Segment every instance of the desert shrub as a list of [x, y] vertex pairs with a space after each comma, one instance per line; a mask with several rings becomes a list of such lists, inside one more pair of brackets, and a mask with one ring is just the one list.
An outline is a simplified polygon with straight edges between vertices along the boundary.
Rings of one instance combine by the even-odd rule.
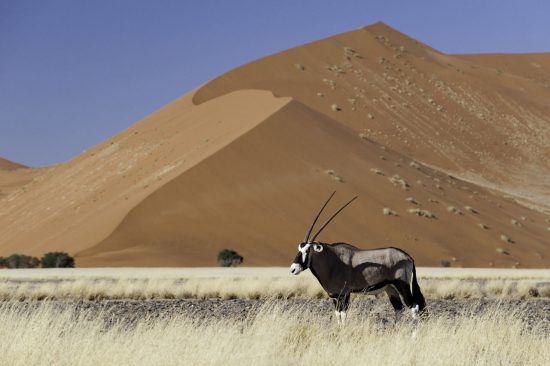
[[41, 259], [41, 268], [74, 268], [74, 258], [64, 252], [47, 252]]
[[410, 185], [402, 178], [398, 175], [395, 175], [390, 178], [388, 178], [394, 185], [399, 186], [403, 189], [406, 189], [410, 187]]
[[329, 175], [332, 179], [337, 181], [339, 182], [343, 182], [343, 178], [336, 173], [333, 169], [327, 169], [329, 170], [325, 170], [325, 174]]
[[405, 199], [406, 201], [411, 203], [414, 204], [418, 204], [418, 203], [413, 197], [409, 197]]
[[501, 236], [500, 234], [500, 239], [505, 242], [510, 243], [514, 243], [514, 241], [506, 235], [502, 234]]
[[448, 260], [440, 260], [440, 266], [446, 268], [451, 267], [451, 262]]
[[218, 254], [217, 260], [219, 265], [222, 267], [235, 267], [241, 264], [242, 263], [244, 258], [235, 251], [230, 249], [222, 249]]
[[40, 262], [38, 258], [30, 256], [19, 254], [13, 254], [8, 257], [2, 259], [1, 266], [9, 268], [35, 268], [39, 266]]
[[462, 215], [463, 213], [462, 211], [457, 208], [453, 206], [448, 206], [447, 209], [447, 211], [453, 213], [457, 215]]
[[496, 249], [496, 250], [499, 254], [508, 255], [510, 254], [504, 249], [499, 247], [497, 248]]
[[429, 218], [435, 218], [436, 216], [430, 211], [417, 208], [410, 208], [409, 210], [408, 208], [408, 212], [417, 216]]
[[389, 208], [385, 207], [384, 209], [383, 207], [383, 213], [384, 215], [393, 216], [398, 216], [397, 212]]

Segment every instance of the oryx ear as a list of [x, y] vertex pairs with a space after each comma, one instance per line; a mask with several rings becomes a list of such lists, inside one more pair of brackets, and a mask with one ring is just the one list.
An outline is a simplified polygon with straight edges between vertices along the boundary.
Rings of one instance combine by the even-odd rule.
[[314, 251], [318, 252], [322, 252], [323, 250], [323, 246], [319, 244], [314, 244], [313, 247]]

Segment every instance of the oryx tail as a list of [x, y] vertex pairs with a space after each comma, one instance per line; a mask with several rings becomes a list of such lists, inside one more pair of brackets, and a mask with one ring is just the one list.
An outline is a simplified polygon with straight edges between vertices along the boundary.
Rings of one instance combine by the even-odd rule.
[[419, 306], [419, 310], [421, 311], [425, 308], [426, 304], [425, 299], [421, 291], [417, 281], [416, 268], [413, 262], [413, 275], [411, 285], [411, 290], [413, 298], [414, 303], [418, 304]]

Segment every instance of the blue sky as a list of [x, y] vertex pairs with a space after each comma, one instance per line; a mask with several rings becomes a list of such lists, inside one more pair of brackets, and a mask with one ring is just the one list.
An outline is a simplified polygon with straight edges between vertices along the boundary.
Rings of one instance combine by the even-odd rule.
[[246, 62], [295, 46], [380, 21], [447, 53], [530, 52], [550, 52], [550, 2], [526, 0], [398, 1], [311, 1], [289, 0], [267, 1], [211, 1], [47, 0], [0, 0], [0, 156], [31, 166], [40, 166], [65, 161], [126, 128], [176, 98], [214, 77]]

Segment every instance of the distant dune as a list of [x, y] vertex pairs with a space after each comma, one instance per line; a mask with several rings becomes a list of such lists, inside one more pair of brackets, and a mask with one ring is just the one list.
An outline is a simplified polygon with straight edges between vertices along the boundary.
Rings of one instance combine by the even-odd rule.
[[0, 170], [9, 171], [10, 171], [22, 168], [26, 168], [26, 166], [4, 159], [0, 157]]
[[358, 194], [360, 198], [337, 218], [320, 237], [323, 242], [347, 241], [365, 249], [393, 245], [408, 251], [422, 266], [515, 267], [546, 267], [550, 265], [550, 64], [550, 54], [492, 55], [445, 55], [381, 23], [294, 48], [244, 65], [218, 77], [163, 108], [133, 126], [66, 163], [38, 169], [25, 169], [0, 158], [0, 255], [19, 253], [38, 255], [54, 249], [76, 254], [77, 266], [214, 266], [218, 250], [232, 247], [245, 257], [245, 265], [289, 265], [318, 207], [333, 190], [339, 191], [327, 214], [347, 198]]

